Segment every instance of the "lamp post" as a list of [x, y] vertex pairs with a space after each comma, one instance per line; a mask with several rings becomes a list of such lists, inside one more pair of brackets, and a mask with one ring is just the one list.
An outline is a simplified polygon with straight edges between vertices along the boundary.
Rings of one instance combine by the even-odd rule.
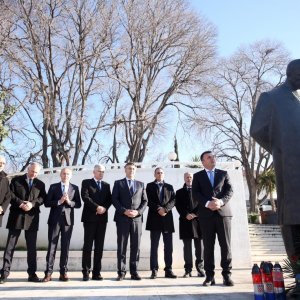
[[172, 169], [174, 167], [173, 164], [173, 163], [176, 159], [177, 158], [177, 154], [175, 152], [171, 152], [168, 154], [168, 158], [172, 163]]

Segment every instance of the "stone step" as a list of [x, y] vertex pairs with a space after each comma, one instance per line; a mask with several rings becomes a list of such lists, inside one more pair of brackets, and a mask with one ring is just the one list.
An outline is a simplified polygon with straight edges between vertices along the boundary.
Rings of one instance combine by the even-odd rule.
[[276, 247], [268, 245], [255, 245], [255, 247], [253, 247], [252, 246], [251, 251], [269, 251], [283, 253], [285, 252], [285, 247], [283, 245], [279, 245]]
[[249, 224], [249, 233], [251, 248], [251, 254], [252, 262], [260, 264], [262, 260], [263, 261], [270, 261], [273, 263], [277, 260], [281, 265], [284, 264], [284, 260], [287, 258], [283, 241], [281, 233], [280, 227], [276, 225], [267, 225]]
[[249, 231], [249, 235], [262, 235], [260, 234], [269, 235], [279, 235], [277, 236], [281, 235], [281, 232], [267, 231]]
[[252, 256], [260, 255], [258, 256], [263, 255], [285, 255], [283, 254], [284, 252], [277, 251], [263, 250], [264, 251], [258, 250], [253, 250], [252, 248], [251, 253]]
[[[102, 265], [102, 271], [117, 271], [117, 251], [111, 251], [107, 250], [103, 252]], [[14, 254], [11, 270], [14, 271], [23, 271], [27, 269], [27, 251], [15, 251]], [[82, 251], [71, 250], [69, 253], [68, 267], [70, 271], [81, 271], [82, 267], [81, 265], [82, 257]], [[150, 253], [148, 252], [140, 253], [139, 270], [150, 270]], [[46, 257], [47, 251], [37, 251], [37, 263], [38, 271], [44, 272], [46, 266]], [[54, 268], [55, 272], [59, 270], [59, 265], [60, 251], [56, 251], [56, 256]], [[3, 251], [0, 251], [0, 257], [3, 257]], [[127, 261], [129, 261], [129, 253], [127, 253]]]

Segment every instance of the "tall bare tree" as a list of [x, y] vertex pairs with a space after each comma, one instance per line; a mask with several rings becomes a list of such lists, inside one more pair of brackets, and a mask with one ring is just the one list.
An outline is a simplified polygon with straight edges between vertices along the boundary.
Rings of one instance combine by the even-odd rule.
[[[112, 24], [114, 9], [112, 1], [101, 0], [97, 1], [65, 0], [36, 0], [26, 1], [18, 0], [15, 6], [10, 6], [10, 1], [4, 1], [4, 5], [13, 17], [11, 22], [15, 25], [15, 30], [9, 34], [9, 46], [4, 49], [4, 57], [14, 65], [14, 72], [18, 78], [23, 114], [30, 122], [32, 131], [35, 135], [35, 140], [39, 139], [41, 143], [36, 143], [36, 153], [40, 153], [44, 167], [76, 164], [85, 162], [100, 129], [104, 124], [107, 113], [113, 103], [112, 99], [108, 97], [103, 89], [104, 84], [102, 66], [104, 54], [110, 47], [114, 28]], [[93, 114], [88, 113], [93, 110]]]
[[250, 204], [250, 208], [253, 213], [257, 208], [257, 195], [258, 175], [265, 170], [270, 167], [271, 159], [269, 154], [256, 144], [249, 134], [250, 122], [259, 96], [261, 92], [268, 90], [281, 83], [284, 78], [286, 66], [289, 59], [288, 53], [280, 43], [263, 40], [246, 47], [240, 49], [230, 58], [220, 60], [219, 67], [211, 84], [207, 90], [207, 98], [199, 105], [199, 115], [197, 119], [200, 128], [213, 136], [213, 146], [217, 151], [219, 156], [240, 161], [244, 170], [249, 192]]
[[118, 106], [123, 108], [116, 113], [124, 131], [124, 138], [129, 149], [126, 160], [140, 162], [144, 159], [149, 142], [154, 135], [157, 129], [166, 123], [165, 116], [174, 107], [179, 110], [194, 107], [187, 96], [193, 96], [194, 92], [202, 87], [207, 74], [212, 70], [212, 60], [215, 56], [215, 41], [216, 35], [214, 26], [202, 17], [195, 14], [185, 0], [118, 0], [118, 37], [111, 50], [111, 64], [107, 69], [107, 73], [110, 78], [118, 82], [124, 91], [122, 99]]

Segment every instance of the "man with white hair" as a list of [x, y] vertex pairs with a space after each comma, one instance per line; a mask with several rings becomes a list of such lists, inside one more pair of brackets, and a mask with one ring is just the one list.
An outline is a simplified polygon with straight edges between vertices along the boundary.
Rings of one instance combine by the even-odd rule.
[[66, 167], [61, 170], [60, 175], [61, 181], [50, 186], [47, 197], [45, 201], [45, 207], [51, 207], [51, 208], [48, 220], [48, 249], [46, 259], [47, 264], [46, 265], [45, 276], [42, 281], [44, 282], [48, 282], [52, 280], [52, 276], [54, 265], [56, 251], [59, 238], [61, 235], [61, 250], [59, 268], [60, 266], [60, 274], [59, 281], [68, 281], [69, 279], [67, 275], [68, 267], [68, 259], [70, 242], [74, 223], [74, 208], [81, 208], [81, 202], [78, 186], [70, 183], [70, 180], [72, 176], [72, 170]]
[[184, 246], [183, 251], [185, 264], [184, 265], [185, 271], [184, 278], [192, 276], [193, 261], [192, 246], [192, 242], [194, 243], [195, 255], [196, 259], [195, 262], [195, 266], [199, 277], [205, 277], [204, 268], [203, 247], [202, 234], [200, 229], [200, 225], [198, 217], [199, 203], [192, 196], [192, 190], [193, 174], [187, 171], [184, 175], [184, 184], [182, 188], [176, 191], [176, 202], [175, 206], [179, 214], [179, 236], [182, 241]]
[[2, 156], [0, 156], [0, 228], [2, 225], [2, 219], [5, 212], [10, 202], [11, 198], [9, 184], [9, 182], [7, 178], [7, 174], [4, 172], [5, 164], [6, 166], [6, 161], [4, 157]]
[[24, 230], [27, 250], [27, 258], [28, 268], [27, 270], [29, 282], [39, 282], [40, 280], [36, 274], [37, 266], [37, 252], [36, 247], [37, 233], [39, 225], [39, 219], [40, 207], [46, 198], [45, 185], [41, 180], [37, 179], [41, 166], [37, 163], [34, 162], [29, 165], [27, 173], [13, 178], [10, 185], [11, 193], [11, 201], [10, 212], [8, 218], [7, 227], [9, 230], [3, 261], [3, 267], [1, 271], [0, 283], [5, 283], [9, 275], [14, 252], [19, 237], [22, 229]]
[[82, 255], [82, 265], [83, 281], [88, 281], [91, 265], [91, 256], [93, 244], [94, 244], [94, 253], [92, 275], [92, 280], [103, 280], [101, 273], [101, 263], [105, 236], [108, 219], [108, 210], [112, 203], [110, 185], [103, 180], [105, 169], [104, 165], [94, 165], [93, 175], [94, 175], [92, 179], [86, 179], [82, 181], [81, 196], [84, 204], [81, 221], [83, 222], [84, 230], [84, 241]]

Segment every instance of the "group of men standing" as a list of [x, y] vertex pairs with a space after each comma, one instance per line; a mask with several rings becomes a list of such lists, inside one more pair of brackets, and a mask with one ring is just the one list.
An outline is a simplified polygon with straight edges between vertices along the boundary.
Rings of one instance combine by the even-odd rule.
[[[231, 257], [230, 240], [232, 214], [228, 203], [232, 195], [232, 189], [227, 172], [215, 168], [215, 157], [211, 151], [205, 151], [200, 158], [205, 169], [195, 174], [184, 173], [184, 186], [175, 193], [173, 186], [164, 181], [164, 170], [159, 167], [154, 170], [155, 181], [146, 184], [135, 179], [136, 165], [130, 162], [125, 165], [125, 178], [116, 180], [111, 193], [110, 185], [103, 180], [105, 168], [101, 165], [95, 165], [93, 172], [93, 179], [82, 180], [81, 197], [84, 203], [81, 220], [84, 228], [84, 237], [82, 253], [82, 266], [83, 280], [88, 281], [92, 271], [92, 280], [102, 280], [101, 271], [101, 264], [106, 228], [108, 220], [108, 210], [112, 203], [115, 208], [114, 220], [117, 228], [117, 254], [118, 282], [126, 277], [126, 255], [128, 240], [130, 238], [130, 247], [129, 270], [132, 280], [141, 280], [138, 270], [142, 230], [143, 214], [147, 206], [149, 207], [145, 230], [149, 230], [151, 243], [150, 258], [151, 279], [156, 279], [158, 270], [158, 248], [161, 235], [164, 245], [165, 278], [177, 278], [172, 269], [173, 238], [174, 226], [172, 210], [175, 206], [180, 216], [179, 223], [179, 233], [184, 245], [185, 277], [191, 276], [193, 265], [192, 242], [194, 242], [196, 260], [195, 265], [199, 277], [206, 276], [203, 286], [215, 285], [214, 272], [214, 244], [217, 235], [221, 249], [221, 264], [224, 285], [232, 286], [231, 273]], [[67, 268], [70, 241], [74, 222], [74, 208], [81, 208], [79, 188], [70, 182], [72, 170], [64, 167], [60, 174], [60, 182], [51, 185], [47, 194], [44, 183], [36, 178], [41, 166], [36, 163], [31, 163], [26, 174], [13, 178], [9, 186], [6, 176], [2, 174], [1, 163], [0, 159], [0, 215], [4, 213], [9, 203], [11, 203], [7, 226], [9, 230], [1, 272], [0, 283], [4, 283], [9, 275], [14, 252], [21, 230], [24, 230], [27, 248], [28, 282], [51, 282], [57, 245], [61, 236], [60, 276], [59, 280], [68, 282]], [[42, 281], [36, 274], [36, 243], [39, 220], [40, 205], [51, 208], [48, 220], [48, 246], [45, 275]], [[94, 255], [93, 266], [91, 259], [94, 244]]]

